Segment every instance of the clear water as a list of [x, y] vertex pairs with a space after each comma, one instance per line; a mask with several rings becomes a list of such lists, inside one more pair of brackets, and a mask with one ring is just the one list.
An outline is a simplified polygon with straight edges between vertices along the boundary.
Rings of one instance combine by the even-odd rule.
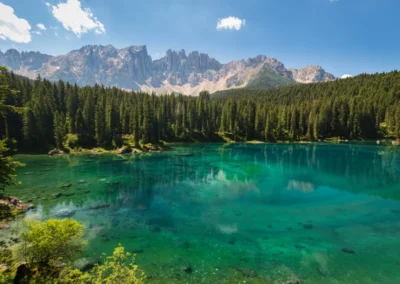
[[[98, 257], [103, 253], [109, 254], [120, 242], [129, 251], [137, 252], [137, 264], [144, 269], [151, 283], [292, 283], [297, 278], [306, 283], [400, 283], [400, 150], [394, 147], [371, 145], [293, 144], [263, 144], [259, 145], [239, 144], [200, 144], [188, 146], [175, 146], [171, 152], [135, 155], [111, 155], [17, 156], [27, 167], [17, 170], [23, 185], [8, 191], [26, 201], [32, 199], [37, 209], [26, 214], [25, 218], [54, 218], [58, 209], [67, 208], [75, 211], [73, 217], [85, 223], [88, 243], [86, 256]], [[52, 195], [60, 191], [65, 195], [57, 199]], [[192, 274], [184, 271], [188, 265], [193, 269]], [[73, 184], [66, 189], [60, 187], [66, 184]]]

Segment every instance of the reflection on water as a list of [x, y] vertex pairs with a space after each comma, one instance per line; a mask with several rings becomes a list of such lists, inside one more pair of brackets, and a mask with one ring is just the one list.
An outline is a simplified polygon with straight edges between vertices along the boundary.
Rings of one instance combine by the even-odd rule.
[[[43, 219], [53, 217], [71, 217], [82, 221], [86, 227], [86, 238], [91, 240], [86, 255], [96, 257], [103, 253], [110, 253], [119, 241], [129, 250], [136, 253], [138, 264], [143, 267], [154, 283], [178, 282], [233, 283], [248, 281], [293, 281], [299, 277], [309, 283], [353, 283], [354, 278], [364, 283], [397, 283], [400, 278], [400, 240], [397, 236], [400, 232], [400, 152], [394, 147], [363, 145], [289, 144], [244, 145], [199, 144], [194, 146], [178, 146], [170, 152], [129, 156], [97, 155], [68, 155], [56, 157], [38, 156], [18, 156], [27, 166], [19, 170], [19, 179], [23, 182], [22, 186], [11, 189], [14, 194], [34, 203], [37, 209], [26, 214], [26, 218]], [[187, 273], [181, 267], [193, 267], [193, 273]]]

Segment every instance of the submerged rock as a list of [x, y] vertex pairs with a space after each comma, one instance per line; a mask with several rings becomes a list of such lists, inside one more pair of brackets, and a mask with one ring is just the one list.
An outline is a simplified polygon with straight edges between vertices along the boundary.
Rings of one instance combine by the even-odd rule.
[[305, 229], [313, 229], [314, 228], [312, 224], [304, 224], [303, 227]]
[[191, 274], [193, 271], [192, 267], [190, 265], [187, 265], [183, 266], [182, 270], [186, 273]]
[[95, 210], [109, 207], [112, 205], [108, 203], [99, 202], [101, 203], [98, 203], [94, 205], [88, 207], [88, 209], [93, 210]]
[[258, 274], [256, 271], [246, 268], [234, 267], [235, 269], [243, 275], [243, 277], [248, 278], [255, 278], [259, 275]]
[[355, 254], [355, 251], [351, 249], [347, 248], [342, 248], [341, 251], [348, 254]]
[[111, 183], [111, 181], [107, 183], [108, 185], [113, 187], [118, 186], [120, 182], [118, 181], [112, 181]]
[[181, 154], [177, 154], [178, 157], [190, 157], [195, 155], [192, 153], [183, 153]]
[[75, 211], [71, 209], [67, 208], [61, 208], [63, 209], [59, 209], [55, 214], [55, 216], [62, 218], [65, 218], [73, 216], [75, 213]]
[[136, 254], [140, 254], [144, 252], [144, 250], [142, 249], [133, 249], [131, 252], [131, 253]]
[[70, 182], [69, 184], [65, 184], [60, 187], [62, 188], [68, 188], [72, 186], [72, 185]]
[[98, 260], [91, 258], [87, 257], [83, 257], [73, 262], [72, 267], [76, 269], [78, 269], [83, 272], [85, 272], [91, 269], [97, 264], [99, 263]]
[[326, 277], [330, 276], [331, 275], [330, 271], [326, 268], [322, 267], [318, 267], [317, 270], [320, 274], [321, 276]]
[[54, 198], [58, 198], [64, 195], [62, 194], [64, 193], [59, 192], [57, 193], [52, 194], [53, 199]]

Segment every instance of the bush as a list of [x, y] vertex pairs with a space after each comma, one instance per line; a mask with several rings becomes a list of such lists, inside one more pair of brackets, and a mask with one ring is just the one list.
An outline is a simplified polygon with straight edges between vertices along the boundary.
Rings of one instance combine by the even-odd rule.
[[66, 149], [71, 150], [75, 148], [78, 145], [79, 137], [77, 134], [73, 134], [69, 133], [68, 134], [64, 136], [63, 143], [63, 147]]
[[101, 284], [127, 283], [132, 284], [136, 284], [143, 283], [145, 279], [145, 274], [138, 266], [134, 264], [135, 260], [134, 255], [125, 251], [121, 244], [115, 248], [112, 256], [107, 257], [103, 265], [96, 265], [93, 271], [92, 277], [91, 279], [92, 283]]
[[[135, 263], [134, 255], [125, 251], [121, 245], [115, 248], [112, 256], [106, 257], [102, 265], [96, 265], [90, 272], [84, 272], [72, 268], [71, 261], [78, 256], [86, 243], [82, 238], [84, 231], [83, 225], [77, 221], [72, 219], [64, 219], [60, 220], [50, 219], [44, 222], [36, 221], [31, 221], [26, 223], [26, 227], [21, 236], [21, 244], [19, 252], [26, 262], [25, 270], [21, 273], [13, 271], [11, 272], [0, 273], [0, 283], [11, 283], [17, 281], [16, 283], [65, 284], [115, 284], [119, 283], [132, 284], [139, 284], [144, 283], [145, 278], [145, 274]], [[5, 258], [10, 262], [4, 262], [10, 265], [14, 262], [12, 256], [9, 252], [0, 258], [1, 261]]]
[[81, 252], [86, 241], [82, 240], [84, 230], [84, 226], [76, 220], [68, 219], [57, 220], [55, 219], [50, 219], [44, 222], [34, 221], [26, 222], [27, 230], [21, 234], [21, 245], [20, 252], [30, 267], [41, 266], [55, 266], [63, 262], [69, 262]]

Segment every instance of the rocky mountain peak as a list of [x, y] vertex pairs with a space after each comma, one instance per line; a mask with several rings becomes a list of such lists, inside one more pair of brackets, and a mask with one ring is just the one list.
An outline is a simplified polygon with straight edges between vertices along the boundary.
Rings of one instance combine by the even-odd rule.
[[335, 80], [336, 79], [332, 74], [328, 73], [320, 66], [317, 66], [311, 65], [300, 69], [290, 69], [293, 75], [293, 77], [297, 82], [304, 83], [326, 82]]
[[[4, 53], [0, 52], [0, 65], [5, 65], [19, 74], [34, 78], [39, 74], [44, 78], [55, 81], [60, 79], [81, 85], [102, 84], [108, 86], [116, 86], [120, 88], [149, 91], [155, 91], [160, 93], [171, 92], [181, 92], [187, 94], [198, 94], [201, 90], [216, 91], [231, 88], [245, 87], [250, 82], [255, 82], [259, 85], [268, 87], [271, 80], [268, 76], [274, 76], [274, 82], [291, 84], [295, 81], [305, 83], [330, 81], [335, 79], [334, 75], [327, 73], [321, 66], [310, 66], [300, 69], [286, 69], [283, 63], [276, 59], [261, 55], [245, 60], [237, 60], [224, 64], [205, 53], [194, 51], [187, 53], [184, 49], [177, 51], [171, 49], [167, 50], [164, 57], [154, 60], [149, 56], [146, 45], [139, 45], [118, 49], [111, 45], [87, 45], [61, 56], [52, 56], [35, 52], [19, 52], [13, 48]], [[264, 79], [267, 84], [262, 84]]]

